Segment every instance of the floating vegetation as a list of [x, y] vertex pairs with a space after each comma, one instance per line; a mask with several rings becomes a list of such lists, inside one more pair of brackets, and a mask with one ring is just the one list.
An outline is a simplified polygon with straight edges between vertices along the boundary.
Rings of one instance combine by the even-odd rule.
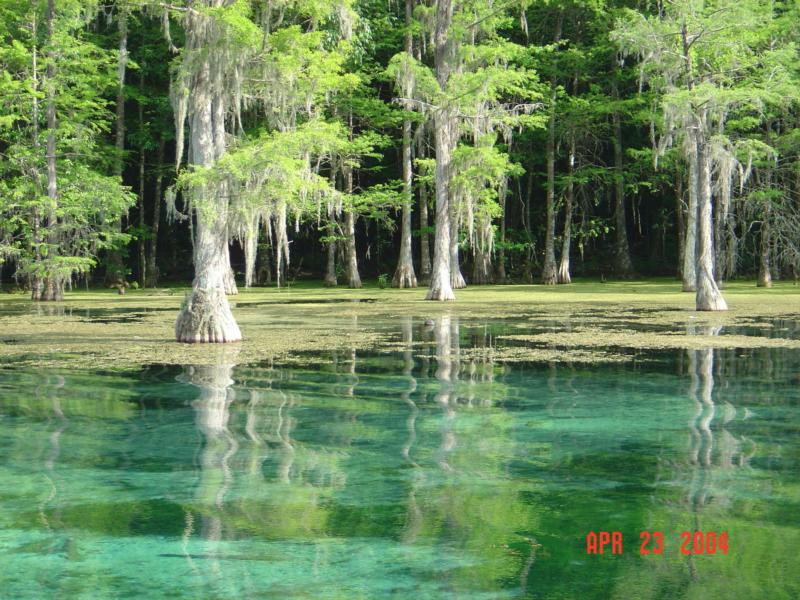
[[[421, 290], [357, 290], [306, 288], [248, 290], [236, 297], [236, 315], [245, 337], [242, 343], [220, 346], [179, 344], [174, 341], [173, 328], [182, 295], [176, 290], [173, 294], [134, 291], [123, 297], [103, 291], [70, 293], [64, 304], [41, 306], [20, 295], [10, 295], [0, 301], [0, 364], [58, 367], [133, 369], [145, 364], [206, 364], [229, 360], [234, 353], [236, 364], [272, 361], [307, 363], [315, 353], [352, 349], [395, 352], [413, 347], [415, 354], [433, 343], [429, 330], [433, 320], [445, 315], [473, 328], [493, 327], [490, 347], [472, 348], [470, 343], [461, 343], [464, 356], [482, 352], [496, 362], [540, 362], [597, 363], [633, 361], [636, 349], [725, 348], [800, 348], [800, 288], [789, 284], [762, 291], [744, 284], [730, 285], [726, 291], [732, 308], [726, 313], [696, 313], [689, 295], [676, 292], [677, 284], [670, 282], [579, 284], [554, 289], [537, 286], [507, 286], [475, 287], [462, 290], [456, 303], [424, 302]], [[415, 328], [412, 341], [399, 341], [396, 323], [409, 319]]]

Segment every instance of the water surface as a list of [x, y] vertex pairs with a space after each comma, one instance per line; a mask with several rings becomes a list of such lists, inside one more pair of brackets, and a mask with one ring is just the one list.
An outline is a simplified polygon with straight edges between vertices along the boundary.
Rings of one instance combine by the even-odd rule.
[[[383, 349], [308, 354], [306, 364], [145, 365], [137, 372], [47, 370], [0, 366], [0, 588], [3, 597], [368, 598], [800, 598], [800, 445], [800, 351], [789, 349], [672, 350], [638, 354], [628, 362], [604, 365], [529, 363], [501, 364], [493, 359], [497, 335], [515, 324], [509, 320], [488, 322], [443, 315], [430, 322], [408, 317], [372, 324], [389, 332], [394, 342]], [[678, 551], [683, 530], [729, 533], [728, 554], [686, 555]], [[586, 533], [602, 530], [624, 533], [623, 555], [586, 555]], [[663, 531], [664, 554], [641, 556], [639, 534], [643, 531]]]

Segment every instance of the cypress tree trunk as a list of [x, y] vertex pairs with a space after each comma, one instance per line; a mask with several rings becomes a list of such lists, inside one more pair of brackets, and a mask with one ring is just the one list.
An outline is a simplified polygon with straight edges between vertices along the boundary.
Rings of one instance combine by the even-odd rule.
[[475, 285], [484, 285], [493, 283], [493, 271], [490, 251], [493, 233], [491, 220], [487, 217], [482, 217], [478, 224], [478, 230], [476, 233], [476, 240], [473, 246], [473, 275], [472, 280]]
[[[411, 237], [412, 221], [412, 203], [413, 199], [412, 178], [412, 164], [411, 145], [412, 141], [411, 130], [412, 132], [411, 121], [406, 119], [403, 124], [402, 154], [403, 186], [404, 203], [402, 209], [401, 243], [397, 267], [392, 280], [392, 287], [409, 288], [417, 287], [417, 280], [414, 269], [412, 255], [412, 241]], [[406, 27], [405, 48], [410, 57], [413, 56], [412, 38], [411, 29], [413, 4], [412, 0], [405, 0], [405, 23]]]
[[115, 125], [115, 146], [118, 154], [114, 169], [115, 175], [122, 177], [124, 165], [123, 154], [125, 146], [125, 103], [124, 90], [128, 57], [127, 47], [128, 29], [128, 13], [124, 3], [119, 5], [120, 9], [118, 18], [119, 36], [119, 50], [117, 70], [116, 120]]
[[546, 150], [547, 185], [546, 192], [546, 226], [544, 263], [540, 281], [546, 285], [555, 285], [557, 281], [557, 271], [555, 253], [555, 230], [556, 224], [555, 201], [555, 112], [556, 92], [553, 84], [551, 95], [551, 104], [547, 135]]
[[392, 282], [392, 287], [403, 288], [410, 288], [417, 287], [417, 280], [414, 269], [412, 255], [412, 241], [411, 237], [412, 221], [412, 171], [411, 148], [411, 121], [405, 120], [403, 127], [403, 146], [402, 150], [403, 160], [403, 188], [404, 202], [402, 210], [401, 241], [398, 263]]
[[[225, 278], [229, 273], [227, 217], [229, 197], [214, 186], [204, 186], [192, 190], [197, 222], [194, 249], [195, 276], [192, 289], [185, 300], [175, 324], [176, 339], [181, 342], [195, 343], [200, 342], [221, 343], [241, 340], [241, 333], [231, 311], [225, 292]], [[217, 136], [224, 133], [224, 124], [219, 121], [220, 114], [224, 117], [221, 98], [214, 95], [208, 58], [204, 57], [195, 75], [189, 101], [190, 109], [191, 159], [193, 163], [203, 167], [211, 166], [224, 148], [224, 136], [221, 141]], [[187, 21], [187, 44], [193, 48], [203, 48], [208, 31], [204, 24], [196, 22], [203, 17], [189, 17]], [[214, 210], [208, 210], [211, 204]]]
[[678, 255], [677, 277], [682, 280], [682, 274], [684, 261], [685, 241], [685, 229], [683, 199], [683, 174], [680, 166], [676, 171], [675, 204], [676, 228]]
[[687, 214], [686, 230], [684, 238], [683, 249], [682, 290], [686, 292], [692, 292], [696, 290], [697, 276], [696, 264], [697, 244], [697, 222], [698, 200], [698, 167], [696, 154], [692, 152], [688, 157], [689, 169], [689, 177], [688, 186], [689, 200]]
[[[118, 17], [119, 39], [119, 48], [117, 70], [117, 82], [115, 132], [115, 145], [117, 153], [117, 159], [114, 166], [114, 174], [121, 178], [123, 174], [124, 164], [125, 135], [126, 131], [125, 122], [125, 100], [124, 91], [128, 58], [127, 44], [128, 38], [128, 8], [121, 3]], [[112, 248], [108, 252], [105, 278], [107, 283], [115, 283], [124, 277], [125, 267], [120, 249]], [[122, 231], [122, 216], [113, 224], [117, 233]]]
[[[139, 284], [141, 288], [145, 288], [147, 283], [146, 274], [146, 243], [144, 238], [145, 222], [145, 209], [144, 205], [145, 187], [145, 159], [146, 157], [143, 143], [140, 148], [138, 182], [138, 196], [137, 200], [139, 237], [138, 244], [138, 266]], [[140, 131], [144, 129], [144, 123], [143, 104], [139, 100], [138, 107], [138, 116]], [[142, 70], [140, 73], [140, 92], [143, 96], [144, 79]]]
[[157, 264], [157, 248], [161, 214], [161, 200], [163, 180], [163, 172], [162, 167], [164, 159], [165, 143], [163, 136], [159, 138], [159, 142], [156, 159], [156, 170], [155, 185], [153, 201], [153, 215], [151, 229], [151, 235], [149, 242], [147, 264], [148, 287], [155, 287], [158, 282], [159, 272]]
[[494, 283], [493, 278], [492, 266], [490, 253], [480, 248], [476, 248], [474, 254], [474, 261], [473, 268], [472, 283], [476, 285], [486, 285]]
[[326, 270], [324, 284], [327, 287], [336, 287], [338, 284], [337, 280], [335, 259], [336, 251], [336, 241], [329, 241], [326, 245], [327, 258], [326, 265]]
[[[435, 176], [436, 202], [434, 256], [429, 288], [426, 296], [427, 300], [454, 300], [455, 296], [450, 283], [450, 206], [449, 197], [451, 161], [452, 153], [457, 137], [457, 123], [451, 107], [443, 106], [434, 112], [434, 134], [436, 154]], [[453, 52], [452, 43], [448, 43], [448, 33], [453, 11], [452, 0], [439, 0], [436, 4], [436, 18], [434, 38], [435, 46], [434, 56], [437, 80], [441, 90], [445, 91], [449, 77]]]
[[138, 241], [138, 257], [139, 283], [142, 288], [145, 288], [147, 283], [146, 274], [146, 259], [145, 240], [143, 236], [145, 225], [144, 189], [145, 183], [145, 153], [143, 149], [140, 152], [139, 168], [138, 211], [138, 223], [140, 234], [140, 238]]
[[500, 202], [501, 206], [500, 227], [500, 245], [497, 254], [497, 263], [495, 269], [495, 277], [497, 283], [505, 283], [507, 279], [507, 276], [505, 268], [505, 252], [506, 230], [506, 193], [501, 194]]
[[[759, 269], [757, 283], [757, 287], [764, 287], [768, 288], [772, 287], [772, 280], [770, 266], [770, 253], [771, 249], [770, 236], [770, 224], [772, 208], [771, 202], [768, 198], [765, 204], [763, 218], [760, 230], [759, 265]], [[770, 178], [768, 174], [767, 179], [768, 186], [770, 182]]]
[[[32, 19], [31, 26], [33, 47], [32, 49], [32, 143], [34, 154], [38, 159], [40, 147], [39, 134], [39, 105], [38, 101], [39, 83], [38, 60], [38, 0], [32, 0]], [[34, 205], [32, 213], [32, 229], [33, 253], [35, 264], [39, 264], [41, 260], [41, 249], [43, 241], [40, 226], [40, 213], [38, 205]], [[33, 274], [30, 279], [30, 284], [33, 300], [37, 300], [41, 297], [42, 282], [39, 274]], [[38, 165], [38, 160], [34, 160], [32, 168], [32, 175], [36, 197], [42, 197], [41, 181]]]
[[573, 180], [576, 152], [574, 135], [570, 139], [569, 172], [569, 177], [565, 197], [565, 216], [560, 263], [557, 276], [557, 283], [562, 284], [571, 284], [570, 263], [571, 239], [571, 230], [574, 199], [574, 184]]
[[[765, 173], [767, 193], [760, 233], [759, 262], [759, 269], [757, 283], [757, 287], [764, 287], [768, 288], [772, 287], [772, 281], [770, 265], [771, 240], [770, 223], [772, 216], [771, 193], [772, 172], [771, 167], [767, 166]], [[766, 142], [771, 145], [771, 134], [772, 123], [770, 119], [767, 124], [766, 129]]]
[[[351, 210], [345, 212], [345, 228], [346, 240], [345, 245], [346, 259], [346, 275], [349, 288], [361, 288], [362, 284], [358, 269], [355, 233], [355, 215]], [[353, 176], [352, 169], [348, 168], [345, 173], [348, 194], [353, 194]]]
[[431, 274], [430, 238], [427, 230], [428, 226], [428, 200], [426, 190], [421, 187], [419, 198], [420, 247], [421, 260], [420, 269], [420, 281], [427, 284], [430, 280]]
[[458, 240], [459, 227], [458, 224], [458, 215], [452, 198], [451, 197], [450, 208], [450, 244], [449, 248], [450, 256], [450, 283], [452, 289], [462, 289], [466, 287], [466, 283], [460, 269], [460, 264]]
[[[614, 132], [615, 190], [614, 220], [615, 224], [614, 249], [614, 271], [618, 277], [629, 278], [633, 273], [633, 267], [630, 256], [626, 221], [624, 176], [623, 151], [621, 120], [618, 112], [614, 110], [612, 117]], [[614, 85], [615, 97], [619, 96]]]
[[235, 279], [235, 275], [230, 262], [230, 243], [227, 228], [225, 234], [224, 257], [224, 273], [223, 282], [226, 295], [238, 295], [238, 287]]
[[[700, 126], [695, 133], [697, 140], [698, 186], [697, 247], [697, 260], [696, 309], [700, 311], [720, 311], [727, 310], [727, 305], [720, 292], [714, 277], [714, 258], [712, 212], [711, 179], [711, 158], [709, 152], [708, 143], [704, 133], [704, 127]], [[705, 125], [705, 118], [703, 117], [700, 124]]]
[[[556, 79], [554, 75], [550, 82], [551, 97], [550, 102], [550, 110], [547, 133], [546, 150], [547, 185], [546, 190], [546, 223], [544, 257], [544, 262], [541, 277], [541, 282], [546, 285], [555, 285], [557, 281], [557, 270], [555, 254], [555, 233], [556, 223], [555, 200], [555, 127], [557, 94], [556, 89]], [[559, 12], [554, 39], [556, 44], [561, 40], [564, 13], [563, 7]]]
[[[55, 0], [48, 0], [46, 21], [48, 38], [50, 46], [46, 71], [46, 95], [47, 101], [46, 110], [47, 132], [46, 144], [47, 188], [48, 206], [46, 216], [48, 260], [56, 257], [58, 252], [58, 241], [55, 229], [57, 222], [58, 194], [56, 162], [56, 136], [57, 120], [55, 100], [55, 70], [56, 56], [53, 48], [54, 40]], [[36, 283], [36, 287], [32, 291], [33, 300], [46, 301], [59, 301], [63, 299], [63, 278], [49, 267], [47, 271]]]

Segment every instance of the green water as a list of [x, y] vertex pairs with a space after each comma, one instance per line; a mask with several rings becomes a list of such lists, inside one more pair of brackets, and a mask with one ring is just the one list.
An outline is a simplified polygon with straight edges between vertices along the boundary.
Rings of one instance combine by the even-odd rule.
[[[800, 598], [800, 383], [800, 353], [792, 350], [700, 350], [639, 354], [631, 362], [611, 365], [499, 364], [492, 360], [493, 335], [507, 325], [471, 321], [453, 316], [426, 325], [418, 320], [379, 324], [395, 342], [383, 351], [330, 353], [310, 358], [308, 366], [220, 365], [178, 368], [147, 364], [134, 374], [32, 370], [0, 365], [0, 593], [1, 597], [372, 598]], [[729, 532], [728, 554], [685, 556], [679, 550], [682, 530]], [[624, 533], [622, 556], [586, 554], [586, 534], [594, 529]], [[640, 531], [663, 531], [664, 554], [640, 556]]]

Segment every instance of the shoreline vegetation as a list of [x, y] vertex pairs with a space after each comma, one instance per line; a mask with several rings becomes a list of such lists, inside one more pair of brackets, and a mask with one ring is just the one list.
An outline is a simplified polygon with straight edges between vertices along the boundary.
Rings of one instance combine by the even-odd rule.
[[[121, 297], [110, 289], [69, 292], [62, 303], [31, 303], [27, 293], [2, 293], [0, 301], [0, 367], [33, 366], [53, 368], [134, 369], [150, 364], [180, 365], [221, 363], [248, 364], [270, 361], [293, 363], [325, 360], [325, 352], [348, 351], [390, 352], [413, 348], [421, 350], [432, 342], [425, 333], [435, 319], [445, 316], [459, 320], [462, 325], [494, 328], [487, 344], [463, 349], [464, 354], [479, 352], [498, 363], [531, 362], [602, 363], [638, 360], [636, 351], [711, 348], [777, 348], [800, 349], [800, 287], [790, 282], [776, 282], [771, 289], [757, 288], [753, 281], [734, 281], [724, 285], [730, 308], [725, 312], [696, 312], [692, 295], [680, 292], [680, 283], [668, 278], [613, 282], [580, 281], [569, 286], [515, 285], [470, 287], [460, 291], [457, 301], [443, 304], [426, 302], [420, 289], [384, 289], [368, 282], [360, 289], [331, 289], [315, 284], [300, 283], [287, 288], [251, 288], [230, 299], [244, 336], [243, 342], [223, 345], [174, 344], [173, 324], [187, 287], [133, 290]], [[401, 338], [397, 322], [410, 322], [415, 331], [412, 340]]]

